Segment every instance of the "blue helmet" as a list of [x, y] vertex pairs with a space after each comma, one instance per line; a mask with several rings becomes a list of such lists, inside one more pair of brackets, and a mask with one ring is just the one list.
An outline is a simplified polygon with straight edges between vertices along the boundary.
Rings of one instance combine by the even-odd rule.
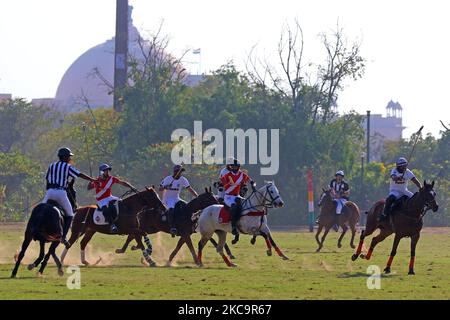
[[397, 160], [396, 165], [399, 166], [406, 166], [408, 165], [408, 161], [403, 157], [401, 157]]
[[103, 172], [102, 171], [112, 170], [112, 167], [110, 165], [106, 164], [101, 164], [99, 167], [99, 171]]

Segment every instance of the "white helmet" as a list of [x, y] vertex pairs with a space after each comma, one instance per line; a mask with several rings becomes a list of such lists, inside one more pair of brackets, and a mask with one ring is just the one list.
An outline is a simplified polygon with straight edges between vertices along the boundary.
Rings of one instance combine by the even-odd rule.
[[344, 177], [345, 176], [344, 171], [340, 170], [341, 171], [337, 171], [335, 175], [336, 176], [340, 176]]

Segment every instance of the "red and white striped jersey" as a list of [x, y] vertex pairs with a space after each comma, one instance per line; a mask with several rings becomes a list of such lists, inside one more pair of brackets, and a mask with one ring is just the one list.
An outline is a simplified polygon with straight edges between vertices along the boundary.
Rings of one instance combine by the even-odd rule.
[[240, 192], [241, 185], [248, 183], [250, 181], [250, 177], [242, 171], [238, 171], [235, 175], [233, 172], [229, 171], [221, 177], [221, 181], [224, 186], [224, 190], [226, 195], [228, 195], [239, 196]]
[[109, 178], [105, 180], [101, 180], [99, 179], [94, 182], [91, 182], [91, 187], [92, 185], [95, 187], [96, 193], [96, 201], [100, 201], [112, 195], [112, 193], [111, 189], [114, 184], [119, 182], [120, 180], [114, 176], [110, 176]]

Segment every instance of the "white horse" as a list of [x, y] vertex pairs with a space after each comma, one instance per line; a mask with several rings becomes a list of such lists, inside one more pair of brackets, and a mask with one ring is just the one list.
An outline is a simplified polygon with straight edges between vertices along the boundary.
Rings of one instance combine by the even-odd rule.
[[[278, 208], [282, 207], [284, 203], [277, 188], [273, 182], [269, 182], [259, 189], [254, 191], [247, 199], [243, 200], [242, 207], [241, 217], [237, 225], [239, 231], [243, 234], [247, 234], [255, 236], [260, 235], [264, 237], [269, 248], [274, 247], [279, 256], [285, 260], [289, 260], [278, 247], [271, 236], [270, 230], [267, 224], [267, 209], [273, 207]], [[223, 248], [226, 241], [226, 235], [232, 231], [231, 222], [223, 223], [220, 222], [220, 213], [223, 207], [222, 205], [212, 205], [203, 210], [200, 215], [198, 222], [198, 229], [201, 235], [201, 239], [198, 245], [198, 260], [202, 266], [202, 251], [205, 245], [215, 233], [219, 236], [219, 242], [217, 247], [217, 251], [222, 257], [227, 266], [232, 267], [237, 267], [227, 257], [223, 252]]]

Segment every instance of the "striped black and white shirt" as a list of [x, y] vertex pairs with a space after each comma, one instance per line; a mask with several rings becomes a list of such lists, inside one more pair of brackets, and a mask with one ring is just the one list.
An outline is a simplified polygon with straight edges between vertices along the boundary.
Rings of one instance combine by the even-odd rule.
[[[339, 194], [343, 195], [343, 193], [350, 190], [349, 186], [347, 182], [343, 180], [342, 181], [341, 183], [338, 183], [336, 179], [333, 179], [330, 183], [330, 188], [335, 189], [333, 190], [337, 193], [335, 194]], [[342, 198], [349, 200], [349, 198], [345, 196]]]
[[65, 162], [60, 161], [58, 162], [52, 163], [49, 167], [47, 171], [46, 178], [48, 184], [52, 188], [62, 188], [66, 189], [68, 186], [68, 176], [75, 178], [80, 176], [80, 172], [72, 166]]

